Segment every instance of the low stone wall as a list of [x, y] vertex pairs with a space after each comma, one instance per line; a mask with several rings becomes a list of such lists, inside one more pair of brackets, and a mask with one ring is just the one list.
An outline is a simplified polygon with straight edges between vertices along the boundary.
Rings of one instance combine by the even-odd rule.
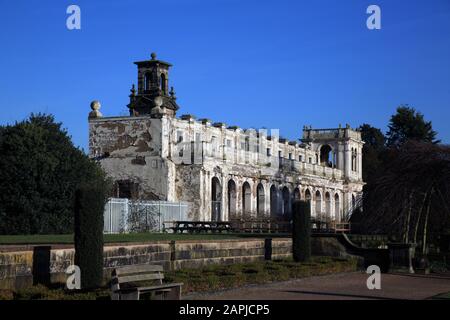
[[[127, 243], [107, 245], [104, 249], [104, 257], [105, 279], [109, 278], [112, 268], [128, 265], [139, 264], [159, 264], [164, 266], [165, 270], [171, 270], [185, 268], [196, 268], [212, 264], [229, 264], [262, 260], [266, 258], [279, 259], [291, 257], [292, 253], [292, 241], [288, 238], [278, 238], [272, 240], [269, 245], [265, 239], [244, 239], [189, 241], [165, 241], [150, 243]], [[67, 246], [30, 247], [18, 248], [14, 251], [0, 252], [0, 289], [15, 289], [30, 286], [39, 279], [44, 279], [47, 275], [50, 283], [65, 282], [66, 276], [64, 272], [74, 261], [74, 249]]]

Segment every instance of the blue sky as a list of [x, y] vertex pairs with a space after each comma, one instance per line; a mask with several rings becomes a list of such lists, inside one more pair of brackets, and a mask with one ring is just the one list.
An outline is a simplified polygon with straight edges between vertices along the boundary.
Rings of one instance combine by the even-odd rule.
[[[300, 138], [303, 125], [311, 125], [315, 128], [329, 128], [348, 123], [354, 127], [367, 123], [385, 130], [389, 119], [399, 104], [408, 104], [418, 109], [431, 121], [443, 142], [450, 143], [450, 0], [417, 1], [395, 0], [327, 0], [304, 1], [224, 0], [95, 1], [91, 0], [21, 0], [11, 1], [1, 0], [0, 15], [0, 124], [9, 123], [26, 118], [32, 112], [52, 113], [69, 131], [76, 145], [88, 149], [87, 117], [90, 101], [100, 99], [104, 116], [126, 115], [130, 85], [136, 82], [136, 67], [132, 62], [147, 59], [154, 50], [160, 59], [174, 64], [169, 81], [175, 88], [181, 108], [178, 114], [188, 113], [244, 128], [251, 127], [280, 128], [282, 136], [292, 139]], [[380, 5], [382, 15], [382, 30], [369, 31], [366, 27], [366, 8], [371, 4]], [[66, 27], [66, 9], [72, 3], [81, 7], [81, 30], [70, 31]]]

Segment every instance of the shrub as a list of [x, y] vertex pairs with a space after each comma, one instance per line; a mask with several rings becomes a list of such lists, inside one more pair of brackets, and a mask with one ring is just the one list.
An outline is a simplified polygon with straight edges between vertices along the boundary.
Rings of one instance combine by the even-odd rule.
[[293, 257], [296, 262], [304, 262], [309, 260], [311, 256], [311, 243], [310, 239], [311, 235], [310, 210], [311, 209], [310, 202], [300, 201], [295, 201], [293, 205], [293, 230], [292, 234], [293, 240]]
[[14, 299], [14, 294], [12, 290], [2, 289], [0, 289], [0, 300], [10, 300]]
[[81, 185], [76, 192], [75, 199], [75, 231], [74, 235], [75, 249], [75, 264], [80, 267], [81, 273], [81, 285], [83, 289], [99, 287], [102, 283], [103, 275], [103, 214], [108, 192], [106, 184], [102, 183], [86, 185]]

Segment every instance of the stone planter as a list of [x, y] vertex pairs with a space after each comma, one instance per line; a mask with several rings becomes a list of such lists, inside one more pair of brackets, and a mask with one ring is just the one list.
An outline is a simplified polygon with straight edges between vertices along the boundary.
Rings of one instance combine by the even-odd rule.
[[417, 273], [422, 274], [429, 274], [430, 272], [430, 263], [428, 257], [422, 255], [417, 257], [414, 260], [414, 266]]

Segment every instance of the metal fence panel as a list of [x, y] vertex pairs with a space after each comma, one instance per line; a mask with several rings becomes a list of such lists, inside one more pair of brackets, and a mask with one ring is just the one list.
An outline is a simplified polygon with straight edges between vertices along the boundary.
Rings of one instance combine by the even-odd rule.
[[148, 232], [160, 232], [164, 230], [164, 222], [179, 220], [189, 220], [187, 216], [188, 208], [188, 203], [184, 202], [154, 201], [150, 201], [132, 200], [116, 198], [110, 198], [105, 206], [104, 217], [104, 233]]

